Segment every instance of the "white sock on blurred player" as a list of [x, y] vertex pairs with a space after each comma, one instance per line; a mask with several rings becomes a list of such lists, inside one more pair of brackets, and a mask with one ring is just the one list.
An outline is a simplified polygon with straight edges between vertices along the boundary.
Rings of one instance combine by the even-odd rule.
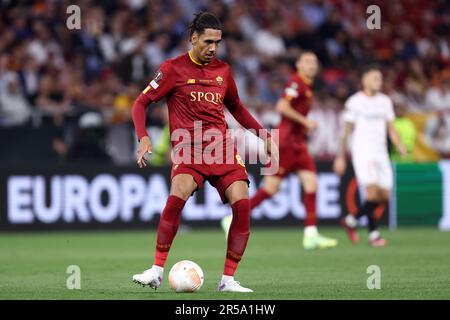
[[369, 233], [369, 240], [372, 241], [377, 239], [380, 238], [380, 232], [376, 230], [375, 230]]
[[318, 235], [318, 231], [316, 226], [308, 226], [304, 228], [304, 236], [307, 237], [313, 237]]
[[348, 226], [352, 228], [355, 228], [357, 225], [357, 221], [355, 217], [353, 215], [349, 214], [345, 217], [345, 221]]

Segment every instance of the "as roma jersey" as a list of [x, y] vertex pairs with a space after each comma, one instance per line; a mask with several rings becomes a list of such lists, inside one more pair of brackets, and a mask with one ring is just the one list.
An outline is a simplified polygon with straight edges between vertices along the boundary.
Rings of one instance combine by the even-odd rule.
[[[217, 59], [212, 60], [209, 64], [199, 64], [192, 58], [188, 52], [175, 58], [165, 61], [160, 67], [154, 78], [143, 92], [152, 102], [156, 102], [165, 97], [167, 98], [172, 146], [175, 149], [178, 144], [184, 148], [189, 143], [183, 144], [183, 139], [179, 136], [188, 131], [192, 139], [203, 139], [199, 136], [211, 129], [222, 134], [221, 138], [212, 138], [208, 141], [203, 141], [202, 146], [211, 145], [211, 141], [225, 144], [227, 126], [224, 114], [224, 105], [229, 106], [240, 102], [235, 82], [229, 65]], [[192, 140], [190, 145], [195, 146]]]
[[[291, 77], [284, 90], [282, 97], [289, 101], [293, 109], [306, 117], [311, 108], [313, 100], [312, 83], [307, 79], [303, 79], [298, 73], [294, 73]], [[286, 147], [291, 148], [297, 148], [304, 147], [306, 143], [306, 136], [307, 130], [304, 126], [284, 116], [283, 115], [279, 128], [280, 148]]]

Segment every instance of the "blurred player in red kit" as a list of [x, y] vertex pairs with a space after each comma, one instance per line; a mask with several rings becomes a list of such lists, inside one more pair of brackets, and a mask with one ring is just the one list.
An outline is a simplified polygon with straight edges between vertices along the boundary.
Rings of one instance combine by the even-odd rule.
[[[318, 60], [314, 52], [304, 51], [296, 61], [296, 72], [292, 75], [283, 92], [282, 96], [277, 103], [277, 111], [281, 113], [282, 119], [279, 128], [279, 148], [280, 160], [278, 173], [271, 176], [267, 174], [264, 178], [264, 186], [250, 199], [250, 209], [257, 207], [265, 200], [270, 198], [278, 192], [283, 178], [294, 172], [300, 179], [303, 190], [303, 201], [306, 213], [303, 245], [305, 249], [320, 249], [333, 247], [337, 246], [337, 240], [321, 236], [318, 232], [317, 227], [316, 197], [317, 183], [317, 177], [315, 164], [308, 151], [307, 140], [307, 133], [317, 129], [317, 123], [307, 118], [313, 102], [313, 96], [312, 85], [319, 68]], [[229, 215], [222, 220], [222, 226], [227, 234], [228, 226], [232, 220]]]
[[[253, 291], [244, 287], [234, 280], [234, 273], [244, 253], [250, 233], [250, 206], [248, 196], [248, 176], [243, 163], [226, 134], [227, 127], [224, 115], [224, 104], [242, 126], [248, 129], [254, 129], [265, 142], [267, 152], [273, 161], [277, 161], [277, 149], [270, 136], [251, 115], [241, 103], [230, 66], [216, 58], [217, 49], [222, 39], [222, 24], [213, 14], [206, 12], [199, 12], [190, 25], [190, 41], [193, 48], [187, 53], [166, 61], [161, 65], [154, 78], [135, 101], [132, 111], [133, 119], [139, 142], [137, 153], [137, 162], [140, 167], [146, 166], [145, 155], [152, 152], [152, 146], [145, 126], [145, 110], [149, 104], [167, 98], [172, 146], [172, 155], [178, 154], [184, 161], [173, 162], [170, 194], [160, 218], [157, 232], [156, 249], [153, 266], [142, 273], [132, 276], [135, 282], [157, 289], [162, 283], [164, 267], [171, 245], [179, 227], [182, 210], [187, 200], [206, 180], [217, 189], [223, 201], [231, 204], [233, 219], [229, 233], [224, 271], [218, 287], [218, 291], [245, 292]], [[203, 153], [207, 144], [210, 148], [210, 141], [198, 143], [199, 135], [198, 126], [205, 131], [213, 129], [221, 135], [214, 140], [214, 150], [218, 152], [223, 151], [226, 155], [220, 163], [206, 163]]]

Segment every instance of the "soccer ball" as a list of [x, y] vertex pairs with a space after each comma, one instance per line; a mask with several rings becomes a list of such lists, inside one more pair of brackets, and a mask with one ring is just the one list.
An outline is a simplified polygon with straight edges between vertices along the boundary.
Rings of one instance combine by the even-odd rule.
[[187, 260], [183, 260], [176, 263], [171, 269], [169, 273], [169, 282], [170, 286], [174, 291], [179, 292], [194, 292], [199, 290], [202, 286], [204, 282], [204, 275], [202, 270], [199, 265], [194, 262]]

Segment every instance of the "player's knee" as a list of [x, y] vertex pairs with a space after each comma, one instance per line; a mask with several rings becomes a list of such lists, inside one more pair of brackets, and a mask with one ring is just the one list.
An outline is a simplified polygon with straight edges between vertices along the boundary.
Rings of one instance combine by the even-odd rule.
[[186, 200], [191, 196], [192, 192], [190, 189], [184, 186], [180, 185], [174, 185], [176, 186], [172, 186], [171, 190], [170, 195], [176, 196], [184, 200]]
[[277, 185], [270, 185], [264, 186], [264, 190], [270, 195], [272, 196], [276, 194], [279, 190], [280, 187], [279, 184], [275, 184]]
[[273, 177], [266, 180], [265, 179], [264, 185], [264, 189], [268, 194], [272, 196], [276, 194], [279, 191], [281, 183], [281, 179], [275, 178], [274, 179]]
[[381, 201], [380, 200], [380, 190], [377, 186], [373, 185], [371, 185], [366, 188], [366, 201], [377, 202]]
[[302, 170], [298, 172], [297, 173], [297, 174], [300, 179], [302, 186], [303, 191], [306, 193], [313, 193], [317, 192], [317, 175], [314, 171], [306, 170]]
[[310, 176], [307, 180], [305, 180], [302, 186], [305, 193], [313, 193], [317, 192], [317, 179], [315, 175], [314, 176]]
[[231, 205], [232, 205], [244, 199], [248, 200], [249, 199], [247, 182], [243, 181], [235, 181], [227, 188], [225, 192], [225, 196], [228, 200]]
[[371, 193], [366, 195], [366, 201], [375, 202], [379, 202], [380, 200], [380, 198], [378, 194], [376, 193]]
[[384, 190], [380, 192], [380, 201], [383, 202], [388, 202], [390, 199], [390, 192], [386, 191], [384, 191]]
[[317, 181], [315, 180], [309, 183], [304, 185], [303, 188], [305, 193], [313, 193], [317, 192]]

